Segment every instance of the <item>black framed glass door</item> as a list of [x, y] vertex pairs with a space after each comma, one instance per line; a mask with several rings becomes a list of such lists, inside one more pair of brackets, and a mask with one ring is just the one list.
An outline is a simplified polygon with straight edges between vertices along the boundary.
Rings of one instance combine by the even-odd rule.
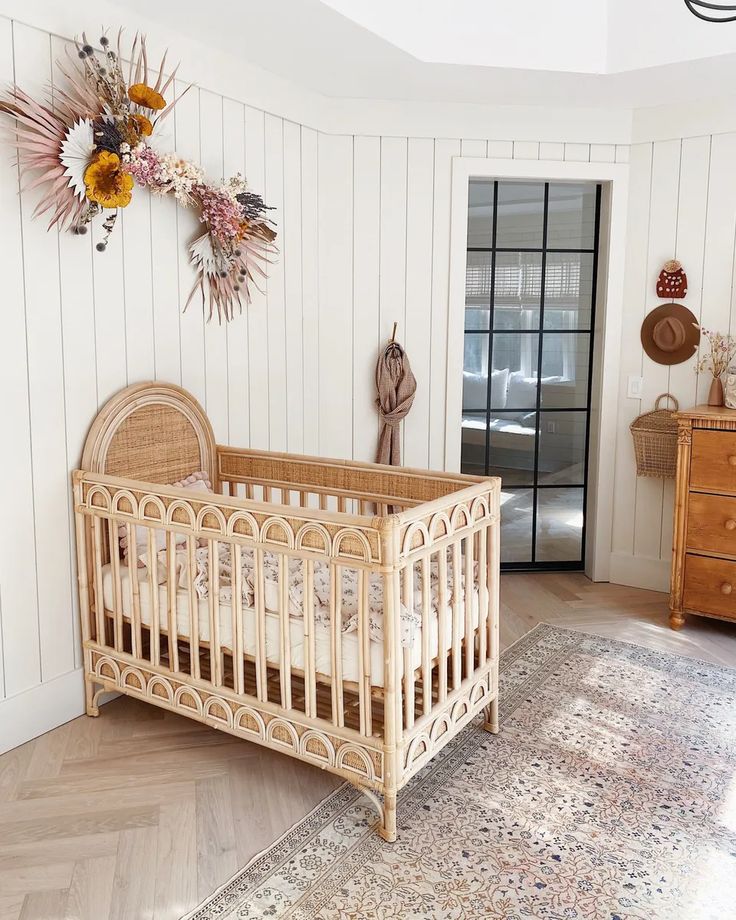
[[499, 475], [502, 479], [501, 555], [504, 568], [576, 569], [584, 566], [585, 531], [594, 323], [600, 228], [601, 188], [598, 184], [509, 180], [470, 179], [469, 191], [463, 382], [462, 471], [479, 475]]

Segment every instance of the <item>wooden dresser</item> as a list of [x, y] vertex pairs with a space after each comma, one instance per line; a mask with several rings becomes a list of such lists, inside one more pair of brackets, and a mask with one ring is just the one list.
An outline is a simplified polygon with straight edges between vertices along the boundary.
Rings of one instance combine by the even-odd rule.
[[736, 621], [736, 410], [699, 406], [678, 414], [678, 449], [670, 607], [670, 627], [678, 630], [684, 625], [686, 613]]

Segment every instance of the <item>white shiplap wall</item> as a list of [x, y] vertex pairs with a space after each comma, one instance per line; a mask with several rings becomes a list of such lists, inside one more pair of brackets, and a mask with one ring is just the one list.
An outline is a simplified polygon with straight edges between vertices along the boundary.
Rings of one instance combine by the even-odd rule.
[[[630, 154], [630, 194], [626, 273], [626, 287], [615, 492], [616, 496], [613, 535], [612, 580], [666, 590], [669, 576], [673, 518], [673, 483], [636, 477], [628, 425], [639, 412], [650, 409], [659, 393], [672, 392], [684, 408], [706, 400], [711, 377], [694, 373], [695, 359], [671, 368], [654, 363], [642, 350], [638, 333], [645, 314], [660, 303], [654, 288], [663, 263], [674, 256], [682, 262], [688, 276], [688, 294], [684, 302], [707, 328], [736, 333], [736, 311], [733, 292], [736, 228], [736, 133], [716, 134], [633, 144]], [[628, 375], [643, 376], [645, 393], [641, 402], [625, 398]]]
[[[177, 107], [162, 143], [202, 163], [213, 178], [241, 170], [276, 210], [280, 251], [262, 293], [256, 292], [248, 312], [227, 327], [204, 323], [198, 303], [180, 312], [194, 278], [184, 248], [196, 227], [193, 214], [141, 192], [124, 214], [105, 254], [94, 252], [95, 238], [47, 233], [43, 220], [33, 220], [34, 193], [18, 196], [18, 172], [0, 147], [0, 232], [4, 306], [0, 353], [4, 447], [0, 499], [8, 525], [0, 535], [0, 749], [80, 712], [81, 697], [69, 483], [88, 426], [99, 406], [121, 386], [151, 377], [183, 384], [206, 406], [219, 440], [253, 447], [370, 459], [376, 442], [373, 371], [377, 351], [397, 321], [419, 382], [415, 405], [404, 427], [405, 462], [437, 468], [444, 466], [451, 169], [453, 156], [470, 156], [619, 161], [628, 157], [628, 146], [522, 140], [327, 134], [201, 87], [191, 91]], [[667, 257], [669, 202], [666, 171], [680, 176], [677, 245], [704, 248], [705, 218], [697, 177], [712, 164], [709, 138], [666, 145], [654, 158], [650, 144], [635, 148], [634, 169], [640, 220], [632, 221], [628, 308], [643, 313], [645, 284], [659, 258], [653, 240]], [[51, 78], [63, 43], [46, 32], [0, 17], [0, 83], [16, 81], [36, 95]], [[652, 532], [652, 508], [665, 521], [667, 496], [638, 489], [629, 520], [619, 514], [617, 535], [619, 554], [660, 554], [666, 543], [664, 527]], [[726, 203], [713, 194], [708, 233], [721, 248]], [[713, 256], [708, 300], [720, 303], [720, 249]], [[713, 153], [726, 182], [727, 146], [718, 153]], [[649, 197], [668, 212], [648, 219]], [[619, 479], [631, 478], [625, 451], [619, 464]], [[653, 392], [659, 385], [652, 376], [646, 383]]]

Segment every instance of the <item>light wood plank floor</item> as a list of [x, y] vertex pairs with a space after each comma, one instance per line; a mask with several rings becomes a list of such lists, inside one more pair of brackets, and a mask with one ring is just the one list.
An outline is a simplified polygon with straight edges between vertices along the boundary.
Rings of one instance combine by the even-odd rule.
[[[318, 803], [339, 781], [325, 772], [130, 699], [120, 698], [105, 706], [99, 719], [82, 717], [0, 757], [0, 920], [177, 920]], [[662, 594], [606, 584], [595, 585], [579, 574], [510, 574], [502, 577], [502, 646], [507, 646], [541, 621], [613, 637], [736, 667], [736, 626], [691, 617], [681, 633], [668, 630], [666, 600]]]

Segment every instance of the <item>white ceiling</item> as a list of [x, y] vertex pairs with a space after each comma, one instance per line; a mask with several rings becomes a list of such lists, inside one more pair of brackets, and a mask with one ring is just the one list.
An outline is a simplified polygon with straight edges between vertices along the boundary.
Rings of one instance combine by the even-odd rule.
[[732, 95], [736, 86], [736, 23], [712, 24], [698, 21], [679, 0], [388, 0], [206, 0], [207, 16], [202, 16], [202, 0], [122, 0], [120, 5], [288, 79], [305, 88], [330, 97], [502, 104], [597, 106], [634, 108]]

